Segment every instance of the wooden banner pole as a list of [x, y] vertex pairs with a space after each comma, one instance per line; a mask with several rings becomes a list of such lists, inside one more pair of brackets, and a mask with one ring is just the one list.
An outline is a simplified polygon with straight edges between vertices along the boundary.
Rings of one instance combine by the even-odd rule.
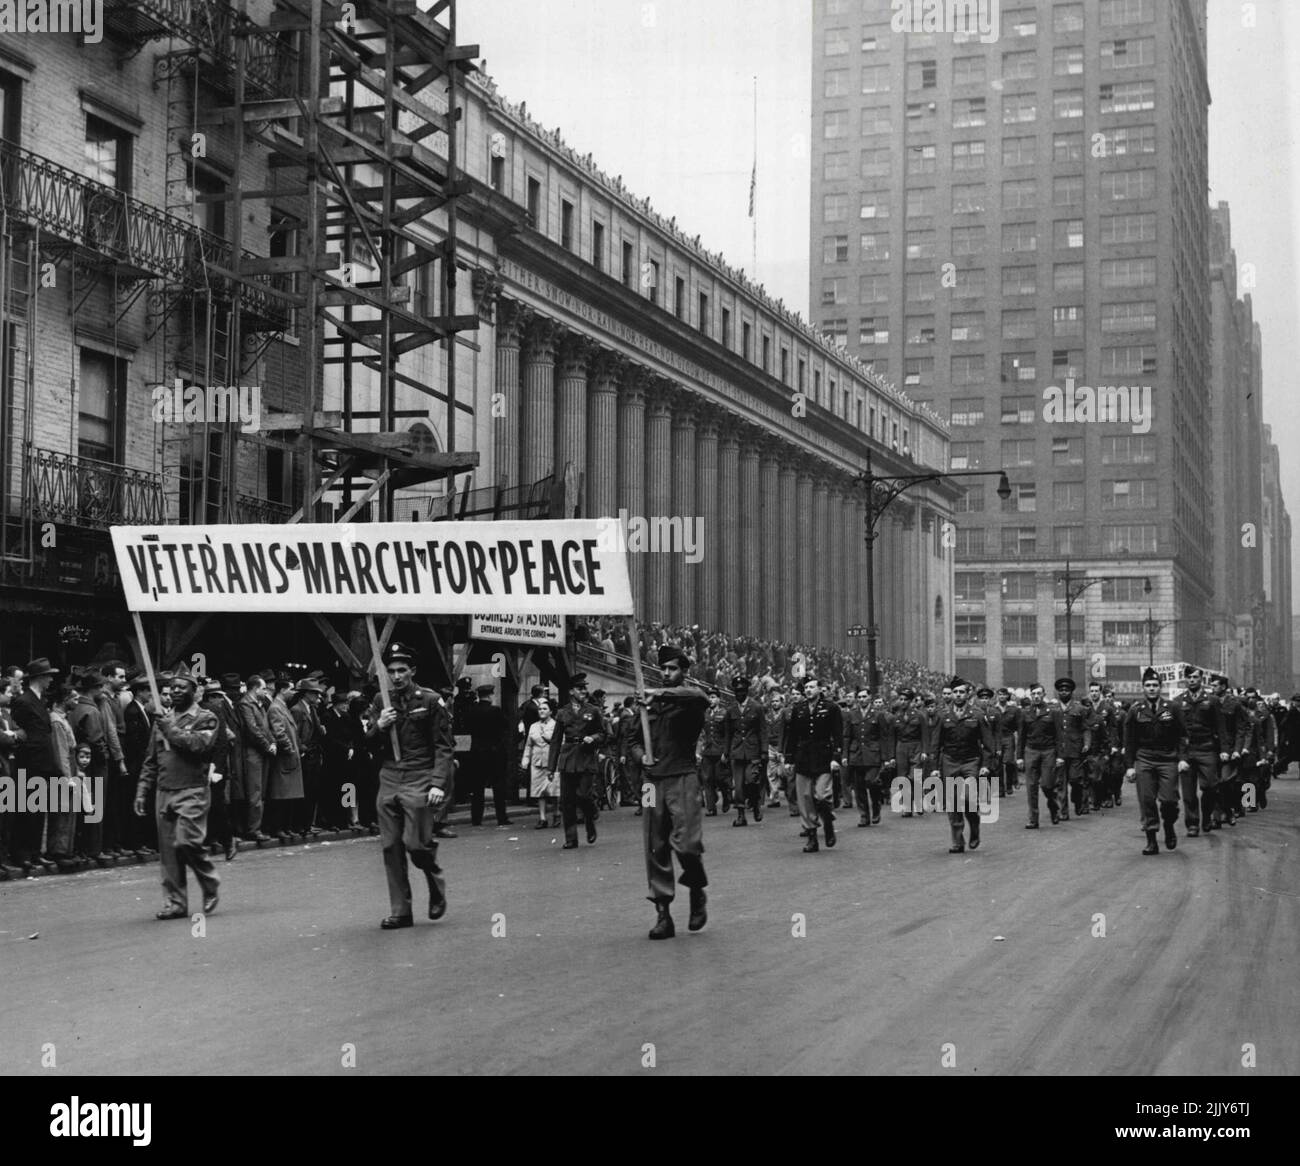
[[[646, 692], [643, 673], [636, 617], [632, 614], [625, 617], [625, 624], [629, 634], [634, 677], [638, 697], [644, 702]], [[643, 736], [644, 754], [643, 765], [653, 765], [654, 761], [647, 710], [644, 704], [640, 704], [640, 714]]]
[[[160, 716], [164, 713], [149, 649], [145, 635], [139, 611], [131, 611], [141, 657], [152, 697], [155, 715]], [[168, 744], [165, 737], [161, 737], [163, 748], [167, 748]]]
[[[382, 703], [385, 708], [392, 706], [386, 671], [382, 661], [373, 615], [368, 613], [365, 619], [372, 655], [372, 661], [380, 691]], [[401, 753], [395, 724], [389, 728], [395, 761], [401, 761]]]

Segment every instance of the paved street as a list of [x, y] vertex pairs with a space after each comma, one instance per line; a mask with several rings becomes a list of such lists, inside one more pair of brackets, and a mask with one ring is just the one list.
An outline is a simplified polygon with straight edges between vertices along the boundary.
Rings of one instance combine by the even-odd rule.
[[[1019, 799], [988, 827], [979, 853], [949, 857], [946, 820], [932, 816], [855, 829], [856, 812], [840, 814], [841, 844], [805, 857], [795, 823], [781, 810], [743, 831], [706, 819], [711, 921], [704, 934], [687, 934], [685, 895], [677, 903], [678, 938], [650, 944], [638, 820], [626, 809], [603, 816], [597, 846], [563, 853], [558, 835], [517, 814], [518, 829], [465, 829], [439, 852], [449, 880], [450, 911], [444, 921], [390, 934], [376, 928], [387, 907], [377, 839], [250, 853], [223, 865], [222, 904], [198, 939], [186, 922], [158, 923], [156, 868], [141, 867], [0, 885], [0, 953], [7, 988], [0, 998], [0, 1062], [8, 1072], [39, 1073], [42, 1045], [55, 1044], [58, 1073], [643, 1073], [643, 1045], [653, 1044], [656, 1073], [938, 1073], [948, 1043], [963, 1074], [1242, 1074], [1243, 1044], [1255, 1045], [1258, 1075], [1300, 1073], [1300, 883], [1297, 859], [1300, 783], [1277, 782], [1271, 807], [1240, 825], [1144, 859], [1134, 805], [1028, 833]], [[343, 1045], [356, 1045], [356, 1070], [342, 1069]], [[504, 916], [505, 936], [493, 937], [493, 916]]]

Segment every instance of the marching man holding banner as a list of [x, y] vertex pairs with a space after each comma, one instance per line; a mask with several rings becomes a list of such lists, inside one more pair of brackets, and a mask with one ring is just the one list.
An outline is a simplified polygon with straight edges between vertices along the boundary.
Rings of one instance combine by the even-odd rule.
[[653, 783], [652, 796], [644, 818], [645, 850], [650, 896], [659, 916], [648, 937], [653, 940], [669, 938], [676, 933], [669, 909], [676, 892], [672, 856], [675, 852], [682, 868], [681, 883], [690, 889], [689, 931], [700, 931], [707, 922], [705, 886], [709, 883], [702, 862], [702, 818], [695, 750], [709, 705], [703, 690], [683, 683], [691, 661], [680, 649], [665, 646], [658, 656], [666, 687], [646, 691], [653, 764], [648, 759], [643, 771], [645, 781]]
[[381, 763], [377, 809], [380, 835], [392, 913], [379, 924], [385, 930], [413, 927], [412, 897], [406, 862], [407, 858], [425, 874], [429, 892], [429, 919], [439, 920], [446, 911], [445, 881], [436, 862], [437, 844], [433, 837], [434, 817], [451, 779], [454, 751], [451, 719], [443, 703], [434, 693], [415, 684], [416, 654], [407, 646], [393, 642], [384, 653], [383, 663], [388, 673], [366, 719], [366, 736], [379, 737]]
[[133, 805], [136, 816], [145, 817], [149, 793], [156, 788], [156, 816], [163, 886], [168, 902], [156, 917], [161, 920], [189, 917], [186, 866], [192, 868], [203, 892], [203, 912], [210, 915], [217, 906], [220, 880], [207, 856], [204, 843], [211, 800], [209, 778], [210, 760], [219, 723], [216, 715], [196, 704], [197, 685], [183, 665], [170, 679], [171, 709], [154, 722]]

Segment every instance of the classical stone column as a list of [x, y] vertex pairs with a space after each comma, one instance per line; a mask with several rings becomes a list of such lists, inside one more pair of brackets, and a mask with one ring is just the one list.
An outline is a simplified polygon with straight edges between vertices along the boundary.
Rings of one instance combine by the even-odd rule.
[[588, 366], [596, 349], [587, 336], [567, 331], [561, 336], [557, 348], [556, 404], [555, 417], [555, 470], [562, 475], [567, 465], [572, 464], [575, 473], [583, 473], [586, 467], [587, 415], [587, 384]]
[[586, 505], [584, 512], [587, 517], [617, 516], [618, 418], [618, 387], [624, 364], [623, 357], [608, 351], [600, 351], [592, 361], [590, 391], [587, 413]]
[[517, 301], [501, 299], [496, 310], [495, 397], [489, 412], [493, 427], [493, 459], [494, 483], [503, 481], [508, 488], [519, 482], [520, 459], [519, 455], [521, 422], [520, 345], [523, 332], [533, 312]]
[[701, 525], [697, 526], [703, 557], [694, 569], [698, 575], [696, 593], [697, 619], [702, 628], [719, 630], [719, 581], [725, 568], [720, 557], [718, 493], [719, 489], [718, 412], [710, 407], [701, 407], [697, 412], [695, 435], [696, 503]]
[[523, 384], [521, 416], [520, 484], [528, 486], [555, 471], [554, 454], [554, 357], [558, 326], [554, 320], [534, 315], [526, 332], [523, 354]]
[[[671, 516], [673, 504], [672, 445], [672, 382], [656, 378], [652, 383], [647, 397], [645, 483], [645, 517], [652, 530], [657, 522]], [[671, 620], [672, 581], [671, 568], [672, 555], [664, 548], [656, 552], [646, 547], [646, 592], [645, 619], [666, 622]]]
[[[781, 523], [779, 485], [780, 458], [782, 443], [777, 438], [767, 438], [760, 445], [760, 485], [762, 516], [763, 546], [778, 549], [781, 545]], [[776, 638], [779, 630], [783, 600], [778, 571], [773, 569], [776, 565], [769, 555], [763, 560], [762, 617], [761, 628], [756, 628], [754, 634], [764, 638]]]
[[739, 456], [740, 440], [733, 425], [727, 425], [720, 434], [718, 452], [718, 525], [715, 537], [719, 548], [719, 630], [729, 636], [739, 635], [741, 631], [741, 595], [744, 569], [740, 552], [739, 512], [740, 480]]
[[746, 425], [742, 431], [739, 458], [740, 495], [739, 500], [739, 546], [741, 567], [740, 580], [740, 635], [758, 636], [762, 618], [761, 598], [764, 584], [763, 576], [761, 506], [759, 466], [759, 431]]
[[[618, 454], [615, 511], [625, 509], [631, 517], [645, 516], [645, 409], [648, 378], [644, 368], [630, 363], [624, 367], [619, 391], [618, 408]], [[639, 618], [644, 618], [646, 593], [645, 584], [645, 564], [647, 556], [642, 552], [627, 555], [633, 594]]]
[[795, 641], [797, 628], [796, 606], [799, 601], [797, 593], [796, 560], [794, 553], [794, 539], [797, 525], [796, 490], [796, 464], [792, 450], [786, 446], [779, 469], [780, 537], [777, 545], [788, 548], [787, 553], [781, 553], [772, 571], [778, 576], [782, 601], [778, 637], [787, 642]]
[[813, 560], [812, 526], [813, 522], [813, 477], [810, 461], [801, 461], [797, 467], [796, 488], [796, 521], [790, 548], [796, 559], [795, 643], [811, 644], [814, 638], [814, 599], [812, 589], [818, 566]]
[[845, 630], [850, 622], [846, 617], [848, 588], [851, 586], [847, 570], [847, 557], [846, 516], [847, 503], [845, 486], [838, 480], [833, 483], [828, 499], [830, 558], [831, 567], [828, 591], [829, 605], [829, 629], [828, 646], [840, 651], [845, 650], [846, 643]]
[[680, 391], [673, 397], [672, 444], [672, 467], [673, 497], [671, 515], [674, 521], [680, 519], [684, 542], [668, 556], [671, 567], [672, 622], [685, 625], [700, 623], [696, 595], [699, 565], [687, 561], [686, 539], [694, 537], [698, 512], [696, 497], [696, 422], [694, 397]]
[[828, 537], [829, 505], [829, 480], [819, 472], [813, 483], [813, 549], [812, 553], [813, 641], [817, 646], [829, 646], [829, 589], [831, 584], [830, 559], [831, 546]]

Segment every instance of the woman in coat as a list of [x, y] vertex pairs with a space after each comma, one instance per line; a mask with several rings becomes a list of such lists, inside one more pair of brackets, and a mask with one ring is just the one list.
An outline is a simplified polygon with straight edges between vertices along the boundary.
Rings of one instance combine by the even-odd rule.
[[529, 726], [522, 758], [522, 765], [529, 775], [531, 796], [538, 798], [539, 820], [535, 829], [555, 828], [559, 826], [559, 819], [556, 813], [548, 823], [547, 810], [547, 797], [559, 799], [559, 781], [550, 766], [550, 751], [552, 738], [556, 729], [550, 702], [544, 697], [538, 697], [535, 702], [538, 719]]

